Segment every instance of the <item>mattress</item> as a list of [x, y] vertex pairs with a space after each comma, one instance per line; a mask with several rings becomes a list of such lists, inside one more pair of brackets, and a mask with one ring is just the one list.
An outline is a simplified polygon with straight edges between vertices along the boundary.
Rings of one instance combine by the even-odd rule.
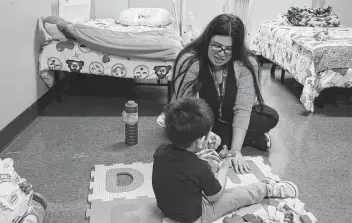
[[[49, 16], [43, 20], [45, 29], [46, 25], [52, 27], [57, 25], [57, 30], [50, 30], [53, 32], [52, 36], [63, 36], [70, 40], [75, 40], [95, 51], [117, 56], [122, 57], [131, 57], [142, 60], [157, 60], [174, 61], [184, 45], [184, 42], [177, 29], [171, 25], [163, 28], [161, 27], [129, 26], [117, 25], [113, 19], [90, 20], [84, 23], [72, 23], [59, 17]], [[59, 39], [55, 38], [63, 41], [63, 38]]]
[[287, 71], [300, 83], [304, 86], [300, 100], [307, 111], [314, 112], [314, 100], [323, 89], [334, 87], [345, 88], [352, 88], [352, 29], [344, 27], [328, 28], [329, 35], [329, 39], [324, 41], [317, 40], [314, 36], [317, 32], [324, 30], [324, 28], [318, 27], [298, 27], [283, 25], [279, 25], [273, 21], [262, 24], [252, 44], [252, 49], [256, 54], [267, 58]]
[[84, 74], [103, 75], [121, 78], [147, 79], [162, 80], [170, 80], [173, 66], [173, 61], [149, 60], [139, 60], [132, 58], [127, 58], [110, 55], [95, 51], [76, 41], [61, 42], [53, 40], [49, 40], [41, 47], [39, 57], [39, 74], [46, 84], [50, 87], [52, 87], [54, 82], [53, 71], [62, 71], [80, 73]]
[[164, 27], [138, 26], [125, 26], [121, 24], [116, 23], [114, 18], [109, 18], [105, 19], [94, 19], [88, 20], [83, 23], [80, 23], [92, 27], [106, 29], [114, 31], [125, 32], [136, 32], [155, 31], [160, 31], [167, 30], [174, 31], [178, 33], [177, 27], [173, 24]]

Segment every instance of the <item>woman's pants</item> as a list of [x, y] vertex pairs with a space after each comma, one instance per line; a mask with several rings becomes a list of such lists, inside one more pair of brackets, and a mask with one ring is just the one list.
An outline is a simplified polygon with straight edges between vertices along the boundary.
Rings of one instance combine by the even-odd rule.
[[[247, 131], [246, 138], [245, 136], [244, 144], [246, 144], [246, 141], [252, 141], [262, 136], [276, 126], [278, 122], [278, 120], [266, 117], [267, 116], [258, 115], [257, 113], [253, 112], [252, 113]], [[220, 136], [222, 142], [220, 147], [218, 148], [221, 149], [223, 145], [227, 145], [230, 150], [231, 147], [233, 130], [232, 123], [226, 123], [215, 120], [214, 126], [212, 130], [212, 132], [213, 132], [219, 136]]]

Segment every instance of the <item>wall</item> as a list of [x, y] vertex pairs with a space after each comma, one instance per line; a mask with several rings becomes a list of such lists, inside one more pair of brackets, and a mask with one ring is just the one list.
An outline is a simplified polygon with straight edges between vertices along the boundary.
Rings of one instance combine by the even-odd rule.
[[352, 18], [351, 14], [352, 4], [352, 0], [330, 0], [329, 3], [329, 4], [332, 8], [333, 12], [335, 12], [340, 18], [342, 26], [343, 25], [352, 27]]
[[122, 10], [128, 8], [128, 1], [126, 0], [92, 0], [92, 10], [93, 18], [116, 18]]
[[2, 129], [46, 92], [47, 88], [39, 77], [37, 70], [37, 53], [40, 44], [36, 30], [37, 22], [37, 16], [42, 15], [46, 16], [51, 14], [51, 0], [36, 0], [34, 5], [33, 1], [25, 0], [0, 0], [0, 20], [1, 40], [0, 45], [2, 52], [0, 55], [0, 64], [1, 68], [0, 75], [0, 130]]
[[202, 31], [209, 22], [216, 16], [222, 13], [224, 3], [227, 1], [223, 0], [216, 0], [218, 1], [210, 0], [188, 0], [188, 5], [189, 11], [193, 13], [194, 14], [196, 19], [195, 19], [193, 27], [199, 31]]

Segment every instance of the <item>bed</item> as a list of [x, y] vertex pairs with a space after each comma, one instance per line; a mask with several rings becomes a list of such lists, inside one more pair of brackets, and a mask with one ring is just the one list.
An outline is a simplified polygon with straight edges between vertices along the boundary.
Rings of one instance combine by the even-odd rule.
[[293, 26], [287, 23], [285, 16], [281, 15], [269, 22], [263, 23], [253, 41], [252, 49], [256, 54], [265, 58], [274, 63], [271, 72], [273, 76], [277, 65], [282, 68], [281, 82], [284, 79], [285, 71], [289, 72], [295, 79], [298, 82], [303, 85], [303, 89], [300, 100], [306, 110], [310, 112], [314, 112], [314, 101], [324, 89], [335, 87], [340, 88], [352, 88], [352, 28], [340, 26], [334, 27], [319, 27]]
[[[171, 21], [161, 25], [159, 20], [157, 25], [151, 24], [154, 20], [143, 20], [142, 25], [138, 17], [130, 18], [125, 18], [131, 16], [138, 16], [149, 10], [148, 14], [155, 14], [159, 10], [163, 13], [168, 13], [162, 9], [146, 9], [130, 8], [123, 11], [130, 13], [121, 15], [119, 19], [107, 18], [109, 19], [87, 19], [87, 16], [79, 16], [74, 12], [69, 16], [61, 13], [62, 17], [49, 17], [40, 19], [40, 26], [46, 37], [44, 42], [40, 49], [39, 56], [39, 75], [50, 88], [59, 82], [60, 78], [60, 73], [78, 73], [82, 75], [103, 75], [120, 78], [126, 78], [135, 79], [137, 83], [149, 85], [168, 86], [168, 101], [171, 97], [170, 93], [170, 81], [174, 61], [181, 50], [186, 43], [183, 38], [180, 22], [177, 18], [166, 18]], [[62, 4], [71, 4], [70, 7], [90, 3], [88, 0], [65, 0]], [[84, 11], [90, 16], [90, 6], [88, 5], [89, 10]], [[120, 22], [126, 20], [128, 24]], [[144, 84], [143, 80], [150, 80]], [[64, 10], [61, 5], [60, 10]], [[137, 9], [137, 13], [132, 12]]]

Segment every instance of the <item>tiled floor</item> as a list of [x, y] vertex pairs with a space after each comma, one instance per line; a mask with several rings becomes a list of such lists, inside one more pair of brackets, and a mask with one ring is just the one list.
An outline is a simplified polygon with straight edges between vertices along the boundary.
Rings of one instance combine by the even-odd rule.
[[[90, 170], [94, 164], [108, 164], [132, 161], [150, 161], [154, 150], [164, 139], [162, 130], [156, 124], [156, 118], [166, 101], [166, 89], [162, 87], [138, 87], [134, 89], [132, 85], [107, 78], [94, 78], [86, 78], [85, 83], [71, 86], [62, 103], [54, 103], [1, 154], [1, 158], [12, 157], [15, 161], [17, 171], [34, 185], [35, 190], [45, 195], [49, 201], [48, 222], [77, 223], [85, 222], [84, 218], [85, 212], [88, 207], [87, 200]], [[313, 116], [308, 117], [299, 101], [299, 89], [295, 88], [293, 79], [288, 79], [283, 85], [270, 78], [268, 69], [264, 69], [262, 81], [263, 92], [266, 103], [277, 109], [280, 115], [280, 123], [271, 133], [274, 148], [268, 153], [263, 154], [254, 149], [246, 148], [244, 154], [267, 156], [272, 164], [273, 170], [284, 179], [293, 181], [300, 187], [301, 200], [306, 203], [307, 209], [314, 213], [321, 222], [346, 223], [352, 220], [352, 191], [352, 130], [352, 106], [336, 106], [328, 105], [323, 109], [318, 109]], [[122, 108], [128, 98], [120, 96], [127, 92], [121, 89], [131, 89], [138, 93], [128, 96], [136, 99], [140, 107], [140, 144], [127, 148], [123, 143], [124, 133], [121, 117]]]

